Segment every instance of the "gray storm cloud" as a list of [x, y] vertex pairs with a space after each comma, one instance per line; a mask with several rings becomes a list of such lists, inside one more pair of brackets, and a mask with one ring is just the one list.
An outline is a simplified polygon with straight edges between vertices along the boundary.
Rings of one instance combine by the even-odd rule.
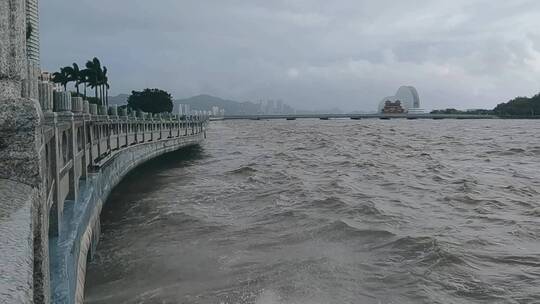
[[399, 85], [413, 85], [419, 89], [424, 108], [454, 107], [463, 108], [491, 107], [518, 95], [531, 95], [539, 91], [540, 61], [540, 1], [474, 1], [468, 0], [440, 1], [280, 0], [276, 1], [126, 0], [50, 0], [41, 2], [42, 60], [45, 69], [54, 70], [60, 66], [98, 56], [109, 68], [113, 93], [124, 93], [145, 87], [159, 87], [170, 91], [178, 98], [204, 93], [240, 100], [281, 99], [297, 108], [314, 109], [337, 107], [347, 110], [374, 110], [382, 97], [393, 94]]

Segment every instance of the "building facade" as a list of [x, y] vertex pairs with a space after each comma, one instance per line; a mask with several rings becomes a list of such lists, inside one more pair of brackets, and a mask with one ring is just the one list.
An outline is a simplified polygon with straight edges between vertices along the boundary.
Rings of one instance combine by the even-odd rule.
[[405, 112], [405, 111], [401, 104], [401, 101], [397, 100], [398, 101], [393, 101], [387, 100], [382, 110], [382, 113], [387, 114], [401, 114]]
[[38, 79], [41, 73], [40, 64], [40, 50], [39, 27], [39, 13], [38, 0], [25, 0], [26, 28], [26, 46], [27, 68], [27, 77], [23, 84], [23, 97], [26, 97], [37, 100], [39, 98], [38, 93]]
[[399, 101], [404, 111], [403, 113], [416, 114], [421, 114], [425, 112], [420, 106], [420, 100], [419, 95], [416, 89], [412, 86], [401, 86], [397, 91], [395, 95], [386, 97], [379, 103], [378, 110], [379, 113], [383, 113], [387, 101], [394, 103]]

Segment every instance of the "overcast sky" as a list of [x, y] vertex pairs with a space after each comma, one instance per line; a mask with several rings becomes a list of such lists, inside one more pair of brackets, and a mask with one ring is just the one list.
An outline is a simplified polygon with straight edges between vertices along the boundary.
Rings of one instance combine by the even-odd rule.
[[526, 96], [540, 92], [540, 0], [421, 0], [413, 1], [381, 0], [373, 1], [351, 0], [51, 0], [41, 1], [41, 43], [43, 68], [52, 71], [75, 61], [81, 63], [94, 56], [98, 56], [109, 69], [112, 94], [125, 93], [147, 87], [157, 87], [170, 91], [176, 99], [204, 93], [237, 100], [281, 99], [297, 108], [308, 109], [340, 108], [344, 110], [374, 110], [383, 97], [394, 94], [400, 85], [413, 85], [418, 89], [423, 107], [428, 109], [448, 107], [469, 108], [492, 107], [517, 95]]

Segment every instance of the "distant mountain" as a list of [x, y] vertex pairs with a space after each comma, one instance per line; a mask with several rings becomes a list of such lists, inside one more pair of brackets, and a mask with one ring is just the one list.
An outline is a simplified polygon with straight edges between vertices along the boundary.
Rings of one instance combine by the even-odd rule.
[[[173, 113], [178, 113], [179, 105], [182, 104], [186, 104], [190, 106], [191, 110], [211, 111], [214, 106], [218, 107], [225, 110], [226, 115], [250, 115], [266, 113], [278, 114], [279, 113], [294, 113], [294, 109], [285, 104], [281, 103], [280, 111], [277, 110], [277, 102], [272, 102], [272, 107], [270, 107], [264, 103], [242, 102], [224, 99], [217, 97], [204, 94], [184, 99], [174, 100], [173, 103], [174, 104]], [[126, 105], [128, 100], [129, 94], [119, 94], [118, 96], [109, 96], [109, 105]]]
[[495, 113], [500, 116], [509, 117], [540, 117], [540, 92], [532, 97], [518, 97], [507, 102], [499, 104], [493, 111]]
[[296, 112], [296, 114], [312, 115], [315, 114], [340, 114], [344, 113], [342, 110], [336, 107], [330, 109], [312, 110], [298, 109]]
[[174, 112], [178, 112], [179, 104], [185, 104], [190, 105], [192, 110], [201, 110], [208, 111], [212, 110], [212, 106], [216, 106], [225, 110], [226, 115], [256, 114], [260, 112], [260, 105], [250, 102], [241, 102], [230, 100], [223, 99], [221, 98], [208, 95], [198, 95], [190, 98], [177, 100], [174, 101]]
[[119, 106], [128, 104], [127, 103], [127, 100], [130, 95], [128, 94], [120, 94], [116, 96], [109, 96], [109, 104], [111, 105], [115, 105]]

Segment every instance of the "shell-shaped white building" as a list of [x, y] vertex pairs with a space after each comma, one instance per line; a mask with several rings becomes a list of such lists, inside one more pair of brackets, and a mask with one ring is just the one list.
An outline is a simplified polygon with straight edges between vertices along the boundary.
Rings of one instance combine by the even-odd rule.
[[403, 108], [404, 108], [405, 112], [418, 114], [419, 113], [423, 113], [423, 111], [420, 107], [420, 102], [419, 95], [415, 87], [411, 86], [401, 86], [397, 91], [395, 95], [393, 96], [386, 97], [379, 103], [378, 112], [381, 113], [385, 105], [386, 101], [397, 102], [395, 101], [400, 101]]

